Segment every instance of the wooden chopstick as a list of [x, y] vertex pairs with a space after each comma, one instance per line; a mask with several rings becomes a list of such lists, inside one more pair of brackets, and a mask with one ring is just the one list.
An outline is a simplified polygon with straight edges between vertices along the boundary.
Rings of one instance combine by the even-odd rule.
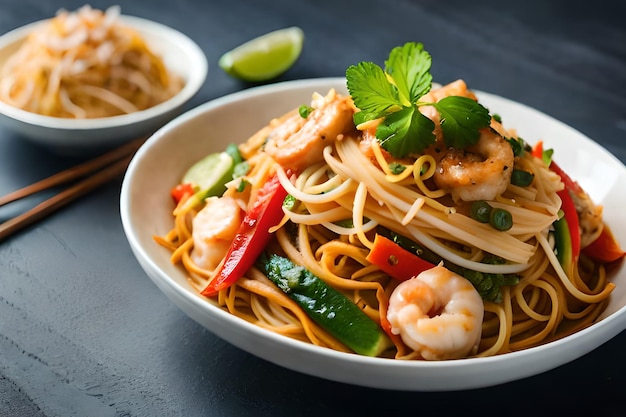
[[0, 197], [0, 206], [16, 201], [48, 188], [78, 180], [82, 177], [86, 177], [50, 198], [40, 203], [31, 209], [0, 224], [0, 241], [27, 226], [32, 224], [62, 207], [79, 197], [120, 175], [125, 171], [136, 150], [142, 145], [146, 138], [141, 138], [123, 145], [98, 157], [58, 173], [25, 187]]
[[72, 181], [104, 167], [121, 158], [134, 152], [145, 142], [146, 138], [140, 138], [122, 145], [106, 153], [95, 158], [63, 171], [20, 189], [14, 191], [0, 197], [0, 207], [43, 190]]

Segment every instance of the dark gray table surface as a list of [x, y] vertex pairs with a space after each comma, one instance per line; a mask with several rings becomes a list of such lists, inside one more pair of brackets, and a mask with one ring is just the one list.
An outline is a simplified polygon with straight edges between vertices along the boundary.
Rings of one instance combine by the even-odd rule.
[[[133, 257], [121, 227], [119, 204], [120, 178], [0, 244], [0, 416], [200, 416], [469, 415], [557, 415], [626, 416], [626, 336], [624, 332], [588, 355], [544, 374], [489, 388], [455, 392], [418, 393], [378, 390], [342, 384], [296, 373], [259, 359], [224, 342], [188, 318], [153, 285]], [[626, 16], [619, 1], [580, 2], [535, 0], [520, 2], [449, 0], [400, 1], [364, 0], [357, 2], [322, 0], [231, 0], [227, 2], [196, 0], [119, 0], [123, 13], [151, 19], [178, 29], [195, 40], [206, 53], [210, 67], [207, 82], [188, 107], [250, 87], [225, 75], [217, 66], [219, 55], [248, 39], [279, 28], [298, 24], [307, 35], [301, 59], [281, 80], [344, 75], [345, 68], [364, 59], [382, 63], [391, 48], [410, 40], [422, 41], [433, 56], [433, 75], [441, 83], [464, 77], [470, 87], [507, 97], [538, 109], [578, 129], [626, 162]], [[55, 155], [0, 127], [0, 196], [77, 163], [79, 159]], [[0, 0], [0, 33], [54, 14], [58, 8], [76, 9], [85, 3], [72, 0]], [[0, 220], [8, 218], [50, 195], [52, 191], [0, 209]], [[89, 4], [103, 9], [111, 4], [97, 0]]]

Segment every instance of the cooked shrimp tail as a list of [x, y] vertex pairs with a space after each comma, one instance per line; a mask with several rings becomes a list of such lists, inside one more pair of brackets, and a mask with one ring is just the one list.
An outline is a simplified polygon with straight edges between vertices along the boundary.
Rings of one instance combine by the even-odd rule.
[[392, 327], [392, 333], [401, 336], [403, 342], [418, 353], [424, 360], [434, 360], [455, 359], [476, 353], [481, 336], [484, 311], [483, 301], [477, 291], [469, 281], [440, 265], [423, 272], [417, 276], [398, 285], [390, 297], [387, 317]]

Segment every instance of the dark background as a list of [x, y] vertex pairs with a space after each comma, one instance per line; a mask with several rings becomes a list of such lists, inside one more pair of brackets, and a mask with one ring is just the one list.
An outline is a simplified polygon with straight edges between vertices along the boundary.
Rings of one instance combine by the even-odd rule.
[[[242, 416], [499, 415], [626, 416], [626, 336], [624, 332], [592, 353], [547, 373], [495, 387], [457, 392], [420, 393], [369, 389], [332, 382], [292, 372], [256, 358], [220, 340], [184, 315], [152, 284], [133, 257], [122, 230], [119, 214], [120, 178], [0, 244], [0, 416]], [[297, 64], [277, 81], [343, 75], [346, 67], [366, 59], [381, 64], [391, 48], [407, 41], [422, 41], [433, 57], [433, 79], [443, 84], [461, 77], [473, 88], [506, 97], [536, 108], [576, 128], [626, 162], [626, 15], [619, 1], [580, 2], [532, 0], [520, 2], [450, 0], [402, 1], [364, 0], [359, 2], [271, 0], [266, 3], [252, 0], [209, 1], [197, 0], [127, 0], [114, 3], [90, 1], [95, 9], [120, 4], [123, 13], [154, 20], [177, 29], [194, 39], [206, 53], [209, 63], [208, 81], [189, 107], [251, 86], [228, 77], [216, 64], [220, 56], [229, 49], [266, 32], [293, 25], [301, 26], [306, 36], [303, 53]], [[57, 156], [0, 127], [0, 196], [75, 164], [79, 159]], [[52, 15], [61, 7], [72, 11], [86, 3], [74, 1], [0, 0], [0, 33]], [[48, 196], [52, 191], [0, 209], [0, 221], [8, 218]]]

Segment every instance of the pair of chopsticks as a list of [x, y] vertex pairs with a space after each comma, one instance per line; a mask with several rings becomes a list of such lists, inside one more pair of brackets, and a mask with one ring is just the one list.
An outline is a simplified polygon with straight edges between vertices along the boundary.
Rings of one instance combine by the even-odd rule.
[[74, 200], [119, 176], [124, 173], [130, 161], [140, 146], [145, 142], [146, 138], [140, 138], [122, 145], [93, 159], [87, 161], [20, 189], [0, 197], [0, 207], [24, 198], [44, 190], [61, 185], [72, 183], [69, 187], [23, 213], [0, 224], [0, 242], [9, 236], [45, 217]]

